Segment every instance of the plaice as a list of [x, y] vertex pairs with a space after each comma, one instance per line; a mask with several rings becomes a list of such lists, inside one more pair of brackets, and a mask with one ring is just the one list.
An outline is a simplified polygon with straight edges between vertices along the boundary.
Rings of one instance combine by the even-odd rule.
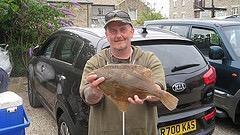
[[127, 98], [137, 95], [142, 99], [146, 98], [147, 96], [152, 95], [158, 97], [161, 102], [170, 110], [172, 110], [176, 108], [178, 101], [178, 99], [167, 91], [161, 90], [159, 91], [156, 87], [154, 82], [151, 78], [151, 70], [140, 65], [130, 64], [109, 64], [92, 72], [96, 74], [97, 74], [98, 77], [104, 77], [105, 81], [100, 84], [99, 87], [108, 98], [117, 106], [120, 111], [125, 112], [127, 111], [129, 102]]

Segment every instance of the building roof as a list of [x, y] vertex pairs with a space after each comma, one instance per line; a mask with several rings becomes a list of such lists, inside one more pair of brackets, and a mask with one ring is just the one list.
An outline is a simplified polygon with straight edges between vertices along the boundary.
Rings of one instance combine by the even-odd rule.
[[72, 2], [85, 3], [93, 3], [93, 0], [47, 0], [47, 2]]
[[116, 5], [120, 3], [120, 2], [124, 0], [93, 0], [93, 4], [96, 5]]
[[93, 3], [93, 5], [117, 5], [122, 2], [126, 0], [47, 0], [47, 2], [76, 2], [77, 1], [79, 3]]

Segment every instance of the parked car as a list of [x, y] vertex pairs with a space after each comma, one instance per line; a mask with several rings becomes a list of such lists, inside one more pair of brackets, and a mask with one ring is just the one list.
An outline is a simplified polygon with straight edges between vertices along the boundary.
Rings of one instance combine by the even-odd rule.
[[[175, 19], [169, 20], [162, 20], [146, 21], [144, 26], [151, 27], [160, 27], [177, 33], [182, 36], [186, 37], [190, 39], [195, 43], [197, 47], [205, 56], [209, 61], [212, 66], [216, 68], [217, 78], [214, 100], [217, 107], [217, 116], [222, 117], [226, 117], [228, 116], [232, 119], [234, 123], [239, 124], [240, 122], [240, 67], [240, 22], [235, 21], [217, 20], [197, 20], [199, 19], [192, 20], [188, 19], [184, 20]], [[213, 49], [216, 53], [216, 55], [209, 54], [212, 50]], [[215, 58], [215, 56], [220, 56], [221, 58], [220, 60]]]
[[[59, 30], [50, 36], [42, 46], [36, 47], [33, 51], [33, 56], [30, 61], [28, 67], [28, 92], [30, 105], [33, 107], [39, 107], [43, 105], [57, 121], [59, 134], [61, 135], [69, 133], [73, 135], [82, 133], [87, 135], [88, 117], [89, 107], [81, 100], [79, 93], [79, 87], [84, 66], [87, 60], [92, 56], [109, 45], [105, 36], [105, 30], [102, 28], [89, 28], [67, 27]], [[166, 31], [159, 31], [147, 29], [136, 28], [132, 44], [140, 47], [145, 50], [154, 52], [161, 60], [164, 67], [166, 77], [167, 91], [178, 97], [179, 101], [177, 108], [173, 111], [169, 111], [160, 102], [158, 105], [159, 115], [158, 124], [158, 128], [161, 135], [172, 134], [210, 134], [214, 131], [216, 110], [213, 103], [214, 85], [216, 77], [215, 69], [209, 65], [207, 61], [199, 51], [195, 47], [193, 42], [188, 39]]]
[[240, 22], [240, 16], [238, 15], [234, 15], [232, 16], [226, 17], [225, 20], [237, 21]]
[[240, 16], [238, 15], [231, 15], [229, 16], [215, 17], [215, 19], [223, 19], [233, 21], [239, 21], [240, 23]]

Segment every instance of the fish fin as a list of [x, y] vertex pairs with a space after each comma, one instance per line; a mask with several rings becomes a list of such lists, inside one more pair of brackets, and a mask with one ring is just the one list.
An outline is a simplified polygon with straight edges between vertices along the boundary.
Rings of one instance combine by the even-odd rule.
[[149, 76], [150, 78], [152, 73], [150, 69], [147, 69], [143, 71], [145, 72], [141, 73], [146, 77], [148, 78]]
[[152, 71], [150, 69], [140, 66], [134, 70], [136, 71], [135, 72], [146, 77], [146, 78], [150, 78], [152, 74]]
[[128, 102], [120, 101], [119, 101], [115, 99], [110, 96], [107, 96], [117, 107], [121, 112], [127, 112], [128, 108], [128, 104], [130, 104]]
[[176, 97], [170, 93], [166, 91], [162, 90], [161, 89], [160, 96], [161, 97], [160, 100], [166, 108], [170, 110], [170, 111], [174, 110], [177, 106], [178, 102], [179, 101], [177, 97]]

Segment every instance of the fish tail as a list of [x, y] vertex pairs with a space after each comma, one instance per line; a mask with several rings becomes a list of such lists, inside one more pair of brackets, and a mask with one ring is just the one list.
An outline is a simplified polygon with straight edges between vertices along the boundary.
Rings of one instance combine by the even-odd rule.
[[177, 107], [178, 101], [179, 101], [177, 97], [176, 97], [170, 93], [166, 91], [162, 90], [159, 92], [158, 93], [157, 97], [159, 97], [161, 102], [162, 102], [165, 107], [171, 111], [175, 109]]

